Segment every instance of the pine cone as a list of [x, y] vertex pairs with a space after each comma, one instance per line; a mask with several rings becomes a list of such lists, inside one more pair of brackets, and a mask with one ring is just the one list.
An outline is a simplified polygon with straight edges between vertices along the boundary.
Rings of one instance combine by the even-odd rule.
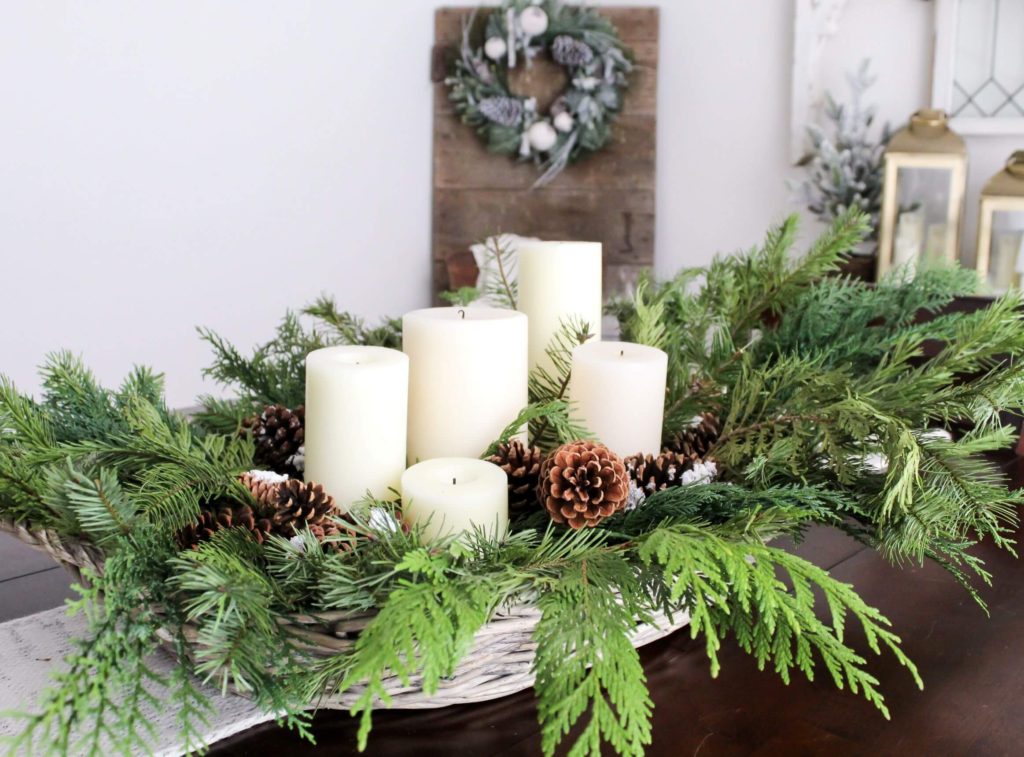
[[334, 518], [326, 518], [309, 526], [310, 531], [325, 550], [343, 552], [353, 550], [353, 539], [357, 538], [356, 532], [344, 525], [344, 519]]
[[304, 443], [304, 406], [298, 406], [293, 411], [281, 405], [268, 405], [260, 415], [247, 420], [242, 426], [251, 431], [256, 447], [254, 459], [257, 464], [264, 465], [279, 473], [293, 475], [301, 472], [301, 465], [296, 464], [301, 457]]
[[182, 549], [195, 548], [202, 542], [211, 539], [215, 532], [222, 529], [234, 527], [245, 528], [258, 543], [262, 544], [273, 528], [270, 519], [260, 517], [247, 505], [225, 500], [220, 500], [202, 506], [198, 519], [181, 530], [177, 535], [178, 542]]
[[717, 441], [721, 432], [721, 424], [719, 419], [711, 413], [703, 413], [696, 423], [683, 429], [671, 442], [668, 446], [670, 450], [691, 458], [704, 459]]
[[626, 505], [628, 494], [628, 480], [622, 460], [602, 444], [585, 441], [579, 441], [560, 446], [543, 463], [538, 491], [541, 500], [555, 522], [568, 524], [572, 528], [592, 527], [605, 518], [620, 510]]
[[699, 459], [695, 456], [665, 451], [657, 456], [637, 454], [626, 458], [624, 462], [628, 478], [635, 483], [638, 488], [648, 495], [683, 483], [683, 473], [691, 469]]
[[538, 505], [537, 492], [543, 455], [539, 447], [526, 447], [520, 440], [513, 440], [506, 444], [500, 444], [496, 454], [489, 457], [489, 461], [501, 467], [508, 475], [509, 501], [509, 509], [513, 512], [519, 512]]
[[513, 97], [496, 96], [485, 98], [479, 102], [478, 109], [481, 114], [491, 121], [503, 126], [510, 127], [516, 126], [522, 118], [523, 112], [523, 106], [520, 100]]
[[277, 499], [272, 519], [275, 530], [286, 536], [292, 536], [297, 528], [319, 524], [325, 516], [336, 511], [335, 500], [323, 490], [322, 485], [311, 482], [305, 483], [297, 479], [290, 479], [278, 484]]
[[250, 491], [263, 510], [275, 508], [278, 501], [278, 492], [280, 484], [289, 480], [289, 476], [268, 471], [252, 470], [240, 476], [241, 483]]
[[556, 36], [551, 44], [550, 51], [552, 59], [559, 64], [565, 66], [578, 66], [587, 64], [593, 59], [594, 55], [593, 51], [587, 44], [568, 35], [563, 35]]

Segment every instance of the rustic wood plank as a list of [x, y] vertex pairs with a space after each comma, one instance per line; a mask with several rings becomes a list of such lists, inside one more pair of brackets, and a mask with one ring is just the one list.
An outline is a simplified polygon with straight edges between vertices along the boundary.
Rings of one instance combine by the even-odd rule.
[[[446, 86], [439, 81], [440, 63], [451, 60], [451, 47], [459, 42], [468, 8], [441, 8], [435, 13], [434, 89], [433, 212], [433, 262], [435, 296], [441, 291], [474, 282], [475, 266], [467, 253], [470, 244], [500, 230], [549, 239], [584, 239], [604, 244], [606, 294], [618, 293], [628, 286], [642, 267], [653, 265], [654, 237], [656, 142], [656, 107], [659, 17], [657, 8], [600, 8], [618, 29], [623, 42], [633, 50], [637, 64], [609, 145], [568, 168], [545, 188], [531, 189], [539, 174], [538, 167], [488, 152], [472, 129], [459, 122], [448, 99]], [[550, 89], [542, 71], [527, 77], [539, 91]]]
[[654, 192], [628, 190], [595, 192], [587, 189], [551, 190], [523, 195], [513, 203], [508, 202], [508, 192], [501, 189], [449, 189], [436, 193], [434, 207], [435, 257], [443, 260], [467, 248], [465, 239], [478, 240], [497, 233], [508, 232], [548, 239], [571, 239], [603, 242], [606, 265], [649, 265], [653, 263], [654, 213]]
[[[620, 38], [628, 42], [658, 41], [659, 8], [655, 7], [602, 7], [597, 10], [615, 26]], [[458, 40], [461, 34], [463, 20], [474, 10], [470, 7], [442, 7], [435, 11], [435, 39], [441, 42], [450, 42]]]
[[598, 191], [627, 189], [653, 191], [655, 187], [656, 127], [654, 117], [625, 115], [615, 125], [612, 141], [601, 150], [570, 166], [543, 189], [530, 191], [539, 174], [535, 165], [489, 152], [471, 129], [446, 114], [435, 118], [434, 135], [434, 188], [439, 189], [490, 188], [535, 194], [553, 190], [582, 187], [588, 187]]

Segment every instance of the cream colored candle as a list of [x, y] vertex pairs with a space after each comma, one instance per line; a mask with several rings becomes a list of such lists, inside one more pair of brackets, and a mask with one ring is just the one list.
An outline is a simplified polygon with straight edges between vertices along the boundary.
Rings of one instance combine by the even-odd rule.
[[573, 417], [607, 447], [623, 457], [639, 453], [660, 453], [667, 375], [667, 354], [661, 350], [647, 346], [622, 342], [592, 342], [575, 348], [572, 358], [572, 375], [569, 392]]
[[565, 322], [575, 319], [585, 321], [598, 341], [601, 335], [602, 305], [602, 249], [600, 243], [523, 241], [518, 249], [518, 309], [529, 317], [529, 359], [530, 371], [542, 366], [551, 372], [552, 364], [545, 351]]
[[390, 490], [397, 491], [405, 465], [406, 449], [409, 360], [402, 352], [381, 347], [359, 346], [338, 346], [312, 351], [306, 359], [305, 448], [305, 479], [321, 483], [344, 511], [369, 493], [376, 498], [391, 498]]
[[528, 403], [527, 317], [516, 311], [481, 307], [477, 308], [431, 308], [408, 313], [403, 320], [403, 349], [410, 361], [408, 464], [439, 457], [479, 457]]
[[504, 535], [508, 522], [508, 479], [504, 471], [496, 465], [479, 459], [450, 457], [429, 460], [416, 464], [402, 474], [402, 516], [408, 525], [423, 527], [424, 538], [429, 541], [445, 536], [469, 530], [476, 526], [500, 537]]

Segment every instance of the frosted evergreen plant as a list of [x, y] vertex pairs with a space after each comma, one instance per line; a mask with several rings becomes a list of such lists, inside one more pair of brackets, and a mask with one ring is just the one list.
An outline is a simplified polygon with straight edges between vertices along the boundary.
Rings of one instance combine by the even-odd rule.
[[796, 184], [801, 200], [810, 212], [824, 222], [830, 223], [851, 208], [856, 208], [869, 215], [871, 228], [869, 240], [876, 240], [883, 184], [883, 153], [892, 134], [887, 123], [878, 134], [873, 130], [878, 106], [864, 104], [864, 95], [878, 78], [870, 73], [870, 61], [865, 58], [856, 71], [846, 74], [851, 96], [848, 103], [840, 103], [830, 94], [826, 94], [825, 108], [826, 126], [808, 125], [809, 152], [799, 162], [807, 171], [807, 178]]

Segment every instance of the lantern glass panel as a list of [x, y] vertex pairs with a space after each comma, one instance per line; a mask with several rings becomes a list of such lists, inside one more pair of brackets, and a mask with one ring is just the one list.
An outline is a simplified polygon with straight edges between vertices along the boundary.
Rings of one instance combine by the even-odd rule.
[[897, 191], [898, 213], [894, 240], [893, 261], [894, 266], [909, 266], [940, 262], [945, 259], [947, 249], [954, 243], [949, 237], [956, 234], [956, 228], [949, 225], [951, 197], [952, 171], [946, 168], [900, 167], [897, 173]]
[[1024, 271], [1024, 255], [1021, 250], [1024, 245], [1024, 210], [995, 210], [992, 215], [992, 225], [987, 276], [987, 282], [993, 293], [1002, 293], [1012, 288], [1019, 288], [1021, 280], [1021, 275]]

